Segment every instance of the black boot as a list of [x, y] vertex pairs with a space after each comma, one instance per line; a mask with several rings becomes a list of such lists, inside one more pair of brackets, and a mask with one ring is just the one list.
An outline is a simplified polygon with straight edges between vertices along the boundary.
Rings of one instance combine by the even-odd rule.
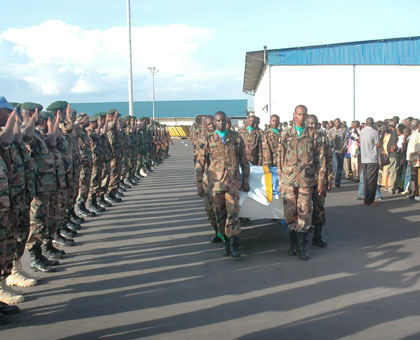
[[55, 272], [56, 270], [55, 268], [47, 265], [42, 261], [41, 260], [42, 251], [40, 246], [36, 245], [34, 245], [32, 249], [29, 250], [29, 252], [31, 260], [30, 267], [36, 271], [45, 272]]
[[66, 222], [66, 220], [62, 225], [60, 229], [60, 234], [65, 237], [68, 238], [72, 238], [78, 234], [77, 231], [70, 228], [66, 225], [71, 225], [70, 222]]
[[120, 198], [126, 197], [125, 196], [122, 192], [121, 193], [118, 189], [115, 194], [115, 197]]
[[130, 189], [132, 187], [129, 180], [129, 177], [126, 177], [123, 182], [123, 185], [124, 183], [126, 189]]
[[300, 259], [303, 260], [307, 260], [309, 259], [309, 255], [306, 249], [307, 237], [307, 232], [299, 232], [298, 234], [297, 232], [298, 238], [298, 242], [297, 253]]
[[231, 257], [235, 258], [239, 258], [241, 255], [239, 251], [239, 237], [237, 236], [232, 236], [230, 239], [230, 247]]
[[85, 222], [84, 218], [77, 216], [77, 215], [74, 209], [74, 206], [72, 206], [69, 210], [70, 215], [70, 219], [74, 222], [78, 224], [84, 223]]
[[322, 237], [322, 228], [323, 228], [322, 224], [318, 224], [320, 225], [315, 225], [314, 233], [313, 237], [312, 244], [321, 247], [326, 247], [328, 243]]
[[52, 244], [52, 240], [48, 240], [47, 242], [42, 245], [42, 253], [48, 258], [57, 260], [59, 259], [63, 259], [64, 256], [63, 255], [58, 249], [54, 248]]
[[50, 260], [46, 257], [42, 255], [41, 254], [40, 259], [45, 265], [50, 266], [55, 266], [59, 264], [59, 261], [55, 260]]
[[226, 256], [230, 256], [231, 254], [230, 240], [225, 236], [224, 235], [225, 241], [225, 248], [223, 252], [223, 255]]
[[56, 231], [55, 236], [54, 234], [53, 244], [54, 244], [62, 246], [73, 246], [74, 244], [74, 240], [70, 239], [68, 239], [62, 236], [59, 231]]
[[297, 255], [297, 235], [296, 231], [290, 231], [289, 236], [290, 234], [290, 247], [288, 251], [288, 255], [290, 256], [294, 256]]
[[65, 224], [69, 230], [70, 229], [76, 236], [77, 234], [77, 230], [79, 230], [81, 229], [81, 225], [71, 220], [67, 217], [65, 220]]
[[128, 186], [123, 183], [123, 182], [122, 180], [119, 186], [119, 190], [123, 192], [126, 192], [128, 188]]
[[86, 202], [80, 202], [82, 203], [77, 203], [76, 205], [79, 215], [87, 217], [95, 217], [96, 215], [97, 214], [91, 211], [87, 210], [85, 203]]
[[105, 195], [100, 195], [102, 196], [98, 197], [96, 201], [97, 201], [97, 205], [101, 207], [105, 212], [106, 208], [112, 207], [112, 204], [105, 201], [104, 196]]
[[213, 237], [211, 239], [211, 243], [219, 243], [223, 241], [218, 235], [218, 230], [217, 226], [213, 226], [215, 233]]
[[136, 186], [139, 184], [137, 182], [132, 179], [132, 177], [131, 177], [129, 178], [128, 179], [128, 183], [132, 186]]
[[87, 202], [88, 204], [87, 209], [90, 211], [95, 213], [95, 216], [98, 213], [104, 212], [106, 210], [101, 207], [97, 205], [96, 198], [93, 198]]

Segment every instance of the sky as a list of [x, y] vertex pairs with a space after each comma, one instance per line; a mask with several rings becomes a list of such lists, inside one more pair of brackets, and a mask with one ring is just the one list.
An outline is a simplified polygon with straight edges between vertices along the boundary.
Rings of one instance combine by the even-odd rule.
[[[155, 66], [159, 71], [155, 78], [156, 100], [235, 99], [247, 98], [252, 104], [252, 97], [242, 92], [246, 52], [262, 50], [264, 45], [271, 49], [376, 39], [420, 36], [420, 1], [358, 0], [347, 1], [335, 0], [255, 1], [219, 0], [207, 1], [131, 0], [134, 95], [135, 102], [152, 100], [152, 80], [147, 67]], [[70, 102], [97, 102], [126, 101], [128, 97], [128, 50], [126, 0], [74, 0], [70, 1], [44, 0], [0, 0], [3, 15], [0, 21], [0, 93], [13, 102], [33, 101], [46, 105], [55, 100], [66, 100]]]

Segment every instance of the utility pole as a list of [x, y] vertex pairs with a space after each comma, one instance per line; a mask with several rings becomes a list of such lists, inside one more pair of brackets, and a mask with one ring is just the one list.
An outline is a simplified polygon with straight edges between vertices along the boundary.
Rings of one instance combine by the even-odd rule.
[[128, 84], [129, 114], [131, 116], [135, 115], [133, 113], [134, 110], [133, 105], [133, 83], [132, 62], [132, 56], [131, 35], [131, 13], [130, 0], [127, 0], [127, 23], [128, 35], [129, 57], [129, 69]]
[[154, 67], [148, 67], [149, 72], [152, 76], [153, 97], [152, 101], [153, 105], [153, 120], [155, 120], [155, 81], [154, 83], [155, 73], [156, 75], [159, 71], [156, 67], [152, 66]]

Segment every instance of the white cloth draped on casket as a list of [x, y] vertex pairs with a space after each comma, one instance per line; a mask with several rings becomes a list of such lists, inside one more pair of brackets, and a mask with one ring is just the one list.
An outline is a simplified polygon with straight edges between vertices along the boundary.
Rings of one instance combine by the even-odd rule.
[[250, 165], [250, 181], [249, 179], [250, 190], [248, 193], [240, 191], [240, 198], [239, 202], [240, 206], [240, 212], [239, 216], [245, 218], [261, 218], [284, 219], [282, 201], [280, 198], [279, 187], [279, 180], [276, 167], [266, 167]]

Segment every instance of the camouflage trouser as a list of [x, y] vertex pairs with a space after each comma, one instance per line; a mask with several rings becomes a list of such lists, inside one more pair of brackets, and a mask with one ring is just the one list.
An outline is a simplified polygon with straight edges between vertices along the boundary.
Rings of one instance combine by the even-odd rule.
[[11, 205], [8, 215], [8, 222], [6, 225], [6, 232], [7, 236], [6, 247], [6, 255], [3, 270], [3, 277], [10, 275], [13, 267], [13, 261], [15, 257], [16, 250], [18, 223], [23, 205], [23, 200], [24, 198], [22, 193], [13, 196], [15, 197], [10, 197], [10, 201]]
[[137, 149], [132, 149], [130, 152], [128, 163], [128, 173], [127, 175], [131, 177], [132, 176], [134, 175], [136, 170], [137, 164], [137, 159], [138, 155], [137, 153]]
[[121, 180], [127, 177], [130, 171], [129, 165], [130, 167], [130, 151], [128, 154], [123, 156], [122, 160], [121, 173]]
[[28, 249], [32, 249], [33, 245], [41, 245], [44, 239], [47, 239], [51, 215], [50, 212], [51, 205], [57, 205], [56, 198], [56, 194], [51, 192], [46, 192], [44, 193], [39, 193], [33, 198], [31, 202], [30, 215], [30, 230], [28, 239], [27, 243]]
[[101, 185], [103, 170], [103, 164], [101, 163], [93, 163], [91, 176], [90, 187], [88, 198], [91, 199], [95, 198], [100, 195]]
[[8, 211], [6, 210], [0, 210], [0, 280], [1, 280], [5, 278], [3, 269], [5, 264], [6, 255], [7, 233], [6, 228], [8, 221]]
[[111, 162], [111, 170], [109, 183], [108, 190], [111, 195], [115, 194], [119, 186], [121, 178], [122, 163], [122, 159], [120, 158], [113, 158]]
[[213, 209], [216, 217], [217, 225], [218, 229], [221, 234], [225, 234], [229, 238], [233, 236], [239, 235], [240, 231], [240, 226], [238, 218], [239, 214], [239, 191], [230, 191], [228, 192], [212, 192], [212, 198]]
[[212, 198], [212, 191], [210, 190], [205, 190], [204, 193], [203, 200], [210, 225], [215, 226], [217, 226], [216, 217], [215, 213], [213, 209]]
[[15, 258], [16, 260], [20, 259], [23, 255], [25, 249], [26, 243], [28, 239], [30, 230], [30, 204], [26, 204], [28, 200], [28, 196], [26, 196], [24, 200], [25, 204], [21, 208], [17, 229], [17, 234], [16, 247]]
[[138, 154], [138, 156], [136, 166], [136, 172], [140, 171], [144, 166], [145, 160], [145, 155], [142, 150], [142, 152]]
[[74, 167], [73, 177], [71, 182], [69, 182], [69, 206], [73, 206], [75, 204], [77, 196], [78, 196], [79, 186], [80, 177], [81, 167], [80, 165]]
[[100, 195], [103, 195], [107, 193], [109, 185], [111, 172], [111, 162], [107, 162], [106, 164], [105, 162], [103, 169], [101, 182]]
[[318, 194], [317, 186], [316, 186], [312, 188], [312, 202], [313, 206], [312, 213], [312, 225], [324, 225], [326, 221], [325, 210], [325, 194], [321, 196], [321, 195]]
[[283, 209], [285, 220], [288, 227], [289, 231], [306, 232], [308, 231], [311, 225], [312, 203], [312, 187], [304, 188], [289, 186], [282, 186], [281, 194], [282, 198], [283, 205]]
[[82, 164], [80, 173], [79, 182], [79, 190], [77, 200], [78, 204], [79, 203], [85, 202], [88, 198], [88, 196], [90, 188], [90, 184], [92, 172], [92, 163], [88, 163], [86, 164]]
[[47, 226], [47, 232], [45, 237], [42, 241], [51, 240], [54, 238], [54, 232], [61, 227], [63, 220], [65, 216], [65, 212], [68, 206], [69, 198], [69, 191], [68, 187], [63, 189], [59, 189], [52, 197], [50, 203], [49, 212], [50, 216], [48, 225]]

